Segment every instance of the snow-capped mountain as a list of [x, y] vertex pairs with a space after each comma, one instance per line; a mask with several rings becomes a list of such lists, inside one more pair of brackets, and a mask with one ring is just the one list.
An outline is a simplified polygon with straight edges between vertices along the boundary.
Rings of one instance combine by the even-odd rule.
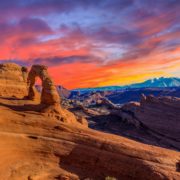
[[74, 91], [85, 91], [83, 92], [90, 91], [110, 91], [121, 90], [129, 88], [152, 88], [157, 87], [161, 88], [168, 87], [180, 87], [180, 78], [174, 77], [164, 78], [166, 77], [162, 77], [160, 78], [156, 78], [147, 80], [141, 83], [132, 84], [124, 86], [106, 86], [104, 87], [90, 88], [77, 89]]

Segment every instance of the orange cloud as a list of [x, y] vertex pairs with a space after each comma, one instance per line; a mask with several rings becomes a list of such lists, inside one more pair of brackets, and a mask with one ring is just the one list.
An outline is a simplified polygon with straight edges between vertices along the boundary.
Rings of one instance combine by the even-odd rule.
[[57, 67], [53, 67], [49, 69], [50, 72], [55, 80], [56, 84], [61, 84], [66, 87], [70, 89], [81, 87], [81, 88], [86, 87], [106, 86], [109, 85], [123, 85], [131, 83], [140, 82], [153, 77], [172, 76], [172, 72], [176, 70], [180, 69], [180, 60], [177, 59], [167, 58], [167, 54], [152, 54], [152, 56], [142, 59], [137, 60], [139, 61], [127, 61], [119, 62], [116, 64], [109, 66], [98, 66], [92, 63], [75, 63], [62, 65]]

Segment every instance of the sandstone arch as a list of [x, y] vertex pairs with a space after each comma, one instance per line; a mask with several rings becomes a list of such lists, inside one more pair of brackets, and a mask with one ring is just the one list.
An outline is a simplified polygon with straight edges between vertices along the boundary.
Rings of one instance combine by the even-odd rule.
[[38, 110], [39, 110], [44, 113], [46, 113], [49, 117], [57, 119], [63, 122], [70, 123], [76, 125], [82, 124], [82, 125], [87, 127], [88, 125], [87, 121], [84, 119], [80, 119], [82, 118], [77, 119], [74, 114], [65, 109], [61, 107], [60, 102], [60, 97], [54, 84], [53, 81], [49, 75], [47, 71], [47, 67], [42, 65], [33, 65], [28, 75], [27, 81], [28, 83], [28, 99], [33, 100], [39, 99], [39, 93], [36, 88], [35, 85], [36, 77], [38, 77], [41, 79], [42, 83], [42, 90], [40, 100], [40, 105]]
[[39, 95], [39, 93], [35, 87], [36, 76], [37, 77], [39, 77], [41, 79], [42, 83], [42, 90], [40, 99], [41, 103], [41, 104], [48, 105], [55, 105], [60, 103], [60, 98], [55, 86], [53, 82], [53, 81], [49, 75], [47, 71], [47, 67], [42, 65], [33, 65], [28, 75], [28, 79], [27, 80], [29, 89], [28, 92], [28, 99], [33, 100], [37, 99]]

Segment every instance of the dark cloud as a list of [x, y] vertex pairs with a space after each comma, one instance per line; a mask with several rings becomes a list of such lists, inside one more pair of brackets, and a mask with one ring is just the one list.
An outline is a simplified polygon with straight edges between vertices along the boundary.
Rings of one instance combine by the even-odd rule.
[[29, 59], [25, 61], [21, 60], [14, 59], [10, 59], [0, 60], [0, 63], [15, 63], [19, 64], [23, 66], [31, 66], [33, 64], [41, 64], [49, 66], [49, 67], [58, 65], [63, 64], [68, 64], [76, 62], [88, 63], [92, 63], [93, 60], [97, 62], [101, 60], [100, 59], [93, 56], [85, 56], [75, 55], [73, 56], [69, 56], [65, 57], [61, 56], [57, 56], [44, 58], [41, 57], [33, 59]]
[[6, 60], [1, 59], [0, 62], [0, 64], [5, 63], [14, 63], [18, 64], [22, 66], [27, 66], [25, 67], [30, 66], [30, 63], [29, 62], [25, 62], [21, 60], [13, 59], [9, 60], [11, 59], [4, 59]]
[[7, 1], [2, 1], [0, 4], [0, 13], [3, 13], [2, 14], [1, 18], [5, 18], [6, 19], [9, 17], [14, 17], [14, 14], [19, 17], [26, 17], [32, 15], [45, 15], [48, 13], [52, 13], [56, 12], [61, 13], [67, 13], [71, 12], [75, 9], [82, 9], [97, 8], [104, 9], [110, 11], [119, 11], [124, 9], [131, 5], [132, 5], [134, 0], [112, 0], [114, 1], [108, 0], [58, 0], [9, 0], [5, 0]]
[[37, 32], [44, 33], [48, 33], [52, 32], [50, 28], [43, 20], [36, 18], [23, 18], [25, 19], [21, 19], [19, 23], [20, 24], [18, 24], [21, 29], [21, 31], [30, 32], [34, 32], [39, 33]]
[[[95, 57], [88, 55], [90, 56], [81, 56], [76, 55], [72, 56], [68, 56], [66, 57], [58, 56], [60, 57], [56, 56], [56, 57], [40, 58], [32, 59], [30, 60], [31, 64], [33, 61], [33, 64], [42, 64], [50, 66], [55, 66], [61, 64], [68, 64], [76, 62], [90, 63], [91, 61], [91, 64], [94, 58], [95, 60]], [[98, 61], [97, 57], [96, 59], [96, 63]]]
[[46, 22], [40, 19], [36, 18], [23, 18], [18, 22], [14, 23], [4, 22], [0, 23], [0, 33], [1, 43], [3, 43], [3, 41], [7, 41], [12, 37], [16, 38], [16, 44], [22, 45], [26, 46], [25, 45], [36, 43], [37, 41], [38, 36], [52, 34], [53, 32]]
[[[39, 10], [48, 10], [47, 8], [48, 6], [49, 10], [53, 10], [52, 9], [64, 12], [68, 12], [71, 11], [76, 8], [85, 8], [83, 9], [89, 8], [93, 8], [91, 7], [98, 8], [108, 8], [112, 10], [119, 9], [119, 10], [129, 6], [133, 4], [134, 0], [112, 0], [114, 1], [108, 0], [75, 0], [77, 1], [71, 0], [32, 0], [28, 1], [24, 1], [22, 4], [25, 5], [22, 7], [30, 7], [34, 9], [39, 8]], [[21, 2], [20, 5], [21, 6]]]
[[130, 7], [134, 4], [135, 0], [106, 0], [106, 2], [105, 0], [103, 4], [103, 0], [101, 6], [101, 7], [105, 8], [107, 10], [112, 12], [116, 12], [116, 13], [121, 11], [125, 9], [125, 8], [129, 8]]
[[[45, 35], [53, 35], [54, 31], [50, 26], [48, 21], [40, 19], [39, 15], [44, 16], [51, 15], [55, 13], [62, 14], [73, 13], [75, 9], [81, 12], [82, 16], [74, 22], [67, 22], [67, 24], [61, 24], [61, 19], [59, 19], [61, 26], [59, 30], [59, 33], [65, 34], [60, 42], [57, 38], [57, 47], [59, 42], [63, 43], [65, 48], [79, 48], [79, 46], [84, 44], [86, 47], [87, 39], [95, 43], [107, 44], [115, 44], [124, 46], [127, 51], [123, 54], [123, 59], [136, 59], [143, 56], [147, 56], [157, 49], [161, 48], [165, 50], [174, 48], [178, 46], [177, 37], [169, 33], [171, 32], [175, 33], [173, 29], [179, 29], [178, 24], [180, 24], [180, 0], [12, 0], [7, 0], [0, 3], [0, 11], [1, 15], [0, 20], [0, 34], [1, 44], [9, 38], [14, 37], [15, 40], [14, 47], [21, 48], [42, 43], [38, 38], [39, 37]], [[70, 63], [78, 61], [85, 62], [91, 62], [98, 59], [98, 63], [104, 61], [90, 55], [84, 56], [72, 55], [74, 56], [62, 57], [58, 56], [46, 58], [40, 58], [31, 59], [31, 63], [40, 63], [52, 66], [58, 64]], [[92, 19], [96, 20], [96, 14], [92, 14], [97, 11], [97, 16], [101, 16], [99, 21], [95, 25], [90, 23], [94, 20], [89, 20], [83, 17], [83, 14], [87, 9], [91, 11]], [[88, 25], [84, 26], [81, 20], [83, 20], [86, 19]], [[166, 40], [166, 35], [171, 37], [170, 39]], [[56, 18], [56, 16], [52, 16], [52, 18]], [[52, 52], [48, 54], [54, 54]], [[49, 43], [51, 45], [50, 40]]]
[[141, 41], [140, 36], [141, 38], [141, 33], [137, 31], [132, 31], [121, 28], [119, 29], [108, 29], [104, 27], [103, 27], [93, 34], [92, 37], [95, 37], [97, 41], [98, 40], [105, 41], [107, 43], [121, 43], [125, 45], [134, 45], [140, 42]]
[[[147, 10], [147, 11], [162, 10], [166, 10], [172, 8], [174, 8], [180, 5], [180, 1], [178, 0], [97, 0], [44, 0], [7, 0], [5, 1], [1, 1], [0, 6], [0, 11], [2, 12], [6, 12], [6, 15], [10, 14], [19, 16], [25, 16], [38, 14], [51, 13], [55, 12], [62, 13], [71, 12], [75, 9], [78, 8], [82, 10], [83, 9], [91, 8], [104, 10], [105, 12], [110, 13], [121, 13], [122, 10], [126, 8], [133, 10], [133, 8], [137, 9], [142, 8]], [[16, 14], [13, 13], [16, 12]]]

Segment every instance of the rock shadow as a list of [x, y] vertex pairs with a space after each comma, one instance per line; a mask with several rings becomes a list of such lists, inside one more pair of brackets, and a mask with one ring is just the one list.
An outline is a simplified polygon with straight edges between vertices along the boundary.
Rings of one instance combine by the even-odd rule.
[[12, 110], [17, 111], [30, 111], [41, 112], [41, 111], [45, 106], [41, 104], [27, 104], [19, 105], [15, 104], [11, 105], [1, 102], [0, 101], [0, 105], [3, 106], [4, 106]]
[[65, 156], [61, 155], [57, 153], [54, 154], [59, 158], [59, 166], [63, 169], [74, 174], [78, 175], [80, 179], [84, 180], [89, 178], [90, 179], [94, 179], [103, 180], [107, 177], [113, 177], [117, 179], [124, 179], [128, 180], [135, 179], [133, 180], [146, 179], [150, 179], [149, 177], [147, 178], [147, 174], [150, 174], [152, 179], [159, 179], [159, 173], [154, 172], [154, 166], [151, 166], [142, 159], [122, 152], [116, 153], [107, 150], [111, 145], [102, 143], [102, 144], [99, 148], [93, 147], [92, 143], [90, 146], [81, 145], [77, 145], [72, 149], [70, 153]]

